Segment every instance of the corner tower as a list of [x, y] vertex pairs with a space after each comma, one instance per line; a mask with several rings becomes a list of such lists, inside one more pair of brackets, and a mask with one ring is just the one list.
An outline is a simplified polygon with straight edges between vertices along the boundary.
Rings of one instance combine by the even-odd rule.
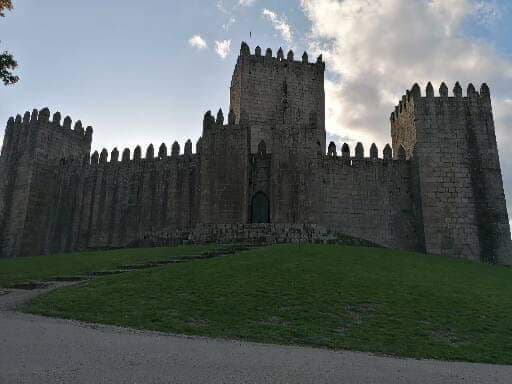
[[420, 250], [429, 253], [448, 255], [492, 263], [511, 264], [512, 260], [511, 238], [493, 117], [489, 87], [483, 83], [479, 94], [471, 83], [467, 89], [467, 95], [463, 96], [462, 88], [457, 82], [454, 88], [453, 96], [449, 96], [448, 88], [444, 83], [440, 85], [439, 96], [434, 96], [433, 86], [429, 83], [426, 90], [426, 96], [422, 97], [420, 89], [417, 84], [404, 96], [391, 115], [391, 129], [394, 152], [403, 146], [408, 158], [412, 157], [414, 178], [416, 185], [415, 205], [420, 225], [419, 231], [422, 235]]
[[40, 111], [26, 112], [23, 117], [10, 118], [6, 127], [0, 160], [0, 257], [10, 257], [36, 255], [47, 252], [39, 247], [46, 237], [47, 226], [52, 205], [51, 197], [57, 184], [57, 177], [54, 166], [62, 158], [84, 159], [90, 152], [93, 131], [91, 127], [83, 128], [81, 122], [77, 121], [73, 130], [71, 126], [72, 120], [67, 116], [61, 125], [61, 114], [56, 112], [50, 120], [50, 111], [45, 108]]
[[[324, 78], [325, 66], [320, 55], [316, 63], [309, 63], [307, 52], [303, 54], [301, 60], [295, 61], [293, 51], [289, 51], [285, 59], [282, 48], [277, 52], [277, 56], [273, 57], [271, 49], [267, 49], [263, 56], [260, 46], [256, 47], [254, 55], [250, 52], [249, 46], [243, 41], [231, 83], [230, 94], [230, 107], [237, 117], [237, 124], [240, 117], [245, 118], [251, 131], [250, 152], [257, 153], [259, 144], [263, 140], [269, 153], [274, 151], [278, 143], [274, 143], [276, 136], [287, 137], [294, 140], [293, 147], [298, 150], [311, 151], [315, 153], [319, 151], [325, 152], [325, 107]], [[280, 134], [274, 135], [272, 130], [281, 130]]]

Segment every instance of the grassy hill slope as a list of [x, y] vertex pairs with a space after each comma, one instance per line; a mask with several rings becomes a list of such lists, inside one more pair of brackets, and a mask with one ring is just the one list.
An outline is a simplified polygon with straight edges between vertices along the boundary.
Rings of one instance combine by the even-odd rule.
[[75, 276], [95, 271], [115, 269], [125, 264], [133, 264], [171, 259], [175, 257], [185, 257], [189, 255], [194, 255], [216, 248], [213, 246], [178, 246], [180, 247], [163, 248], [123, 249], [107, 251], [79, 252], [10, 259], [0, 259], [0, 287], [8, 287], [14, 284], [25, 283], [35, 280], [49, 279], [56, 276]]
[[326, 245], [280, 245], [217, 258], [100, 278], [82, 285], [58, 290], [37, 299], [26, 310], [32, 313], [183, 334], [199, 335], [285, 344], [295, 344], [375, 352], [401, 356], [512, 364], [512, 269], [392, 250]]

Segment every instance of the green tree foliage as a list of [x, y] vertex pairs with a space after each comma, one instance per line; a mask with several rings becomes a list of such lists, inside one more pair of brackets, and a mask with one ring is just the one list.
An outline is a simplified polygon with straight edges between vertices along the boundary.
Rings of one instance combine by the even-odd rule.
[[13, 6], [12, 5], [12, 1], [10, 0], [0, 0], [0, 16], [3, 17], [5, 16], [4, 13], [5, 10], [12, 10]]
[[[2, 52], [4, 53], [0, 53], [0, 79], [5, 85], [14, 84], [19, 80], [18, 76], [13, 75], [12, 71], [17, 67], [17, 63], [11, 54], [6, 51]], [[12, 0], [0, 0], [0, 17], [5, 17], [5, 10], [12, 10], [13, 6], [12, 4]]]

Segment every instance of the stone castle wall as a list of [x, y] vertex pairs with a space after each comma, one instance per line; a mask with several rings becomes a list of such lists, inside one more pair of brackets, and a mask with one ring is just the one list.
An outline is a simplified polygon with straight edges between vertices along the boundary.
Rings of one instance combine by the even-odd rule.
[[414, 196], [411, 186], [411, 162], [404, 159], [377, 158], [374, 152], [374, 157], [363, 157], [363, 153], [358, 153], [358, 157], [351, 157], [345, 152], [344, 157], [324, 156], [318, 161], [316, 169], [312, 170], [314, 177], [312, 196], [312, 220], [338, 232], [360, 238], [367, 239], [384, 246], [395, 247], [399, 245], [400, 249], [412, 250], [416, 248], [416, 232], [413, 205]]
[[62, 126], [60, 113], [56, 113], [50, 122], [50, 112], [47, 108], [40, 111], [26, 112], [23, 117], [19, 116], [8, 120], [0, 161], [0, 255], [27, 254], [39, 254], [40, 245], [46, 235], [44, 224], [44, 213], [48, 206], [48, 195], [53, 192], [54, 185], [53, 170], [49, 173], [45, 172], [48, 163], [54, 163], [55, 159], [74, 156], [83, 157], [90, 152], [92, 136], [92, 127], [83, 128], [79, 120], [71, 130], [71, 119], [67, 116]]
[[201, 172], [200, 187], [201, 200], [198, 218], [202, 223], [212, 223], [227, 224], [248, 222], [248, 194], [247, 187], [250, 133], [245, 121], [240, 121], [240, 124], [235, 124], [236, 119], [234, 113], [230, 114], [229, 122], [225, 126], [222, 111], [219, 111], [215, 122], [209, 112], [205, 117], [201, 145], [200, 168]]
[[[247, 244], [309, 243], [334, 244], [341, 241], [335, 234], [324, 227], [314, 224], [280, 224], [258, 223], [256, 224], [199, 224], [192, 229], [186, 230], [176, 230], [164, 229], [160, 231], [147, 232], [143, 234], [141, 240], [137, 245], [152, 247], [174, 246], [184, 244], [197, 244], [214, 243], [227, 244], [232, 243]], [[371, 246], [374, 244], [358, 239], [350, 239], [350, 243], [355, 244], [361, 244], [367, 246]], [[345, 239], [343, 239], [345, 243], [349, 242]]]
[[439, 96], [435, 98], [433, 86], [429, 83], [424, 98], [417, 84], [405, 95], [391, 116], [393, 148], [403, 147], [408, 156], [412, 156], [417, 163], [417, 182], [424, 237], [424, 252], [456, 256], [460, 255], [473, 260], [483, 259], [492, 262], [503, 262], [511, 257], [510, 232], [496, 141], [489, 90], [487, 85], [483, 84], [479, 95], [473, 85], [469, 85], [466, 98], [462, 94], [462, 89], [458, 83], [454, 87], [453, 96], [449, 96], [447, 87], [443, 82], [439, 90]]
[[[325, 65], [320, 58], [316, 63], [310, 63], [306, 52], [299, 61], [295, 60], [293, 51], [289, 51], [285, 59], [282, 48], [274, 58], [270, 49], [263, 54], [258, 46], [252, 56], [248, 45], [243, 45], [235, 68], [231, 85], [231, 92], [230, 109], [241, 118], [245, 116], [251, 128], [251, 152], [256, 153], [259, 142], [273, 143], [273, 130], [276, 125], [292, 125], [296, 130], [305, 129], [314, 130], [314, 140], [305, 140], [301, 143], [296, 143], [296, 146], [320, 143], [320, 150], [325, 151], [325, 111], [324, 77]], [[274, 149], [270, 144], [267, 149], [270, 154]]]
[[[143, 243], [150, 233], [194, 233], [196, 238], [215, 236], [216, 226], [235, 225], [249, 222], [248, 202], [242, 196], [250, 197], [254, 192], [245, 188], [246, 183], [240, 182], [240, 174], [247, 172], [241, 162], [215, 152], [205, 155], [208, 140], [213, 146], [220, 145], [215, 141], [227, 135], [238, 141], [244, 134], [239, 125], [230, 126], [214, 125], [199, 143], [197, 154], [179, 154], [175, 143], [174, 153], [170, 156], [163, 150], [155, 157], [152, 146], [147, 149], [145, 158], [140, 158], [140, 148], [136, 149], [133, 159], [126, 149], [121, 160], [116, 150], [112, 151], [109, 162], [107, 152], [95, 153], [90, 160], [65, 160], [56, 165], [38, 168], [38, 174], [43, 172], [56, 181], [48, 194], [50, 200], [45, 205], [44, 226], [47, 230], [40, 253], [52, 253], [64, 251], [124, 247]], [[318, 155], [307, 170], [311, 177], [304, 181], [316, 199], [307, 206], [302, 206], [302, 216], [295, 222], [314, 225], [320, 222], [325, 229], [369, 240], [377, 244], [404, 249], [415, 249], [415, 239], [409, 186], [410, 162], [405, 160], [336, 156]], [[266, 162], [268, 168], [255, 166], [249, 173], [255, 187], [254, 191], [262, 191], [261, 181], [267, 180], [272, 154], [258, 154], [246, 156], [256, 163]], [[286, 226], [289, 221], [270, 216], [272, 223]], [[225, 177], [208, 177], [217, 171], [218, 166]], [[281, 191], [262, 190], [270, 196], [282, 193]], [[173, 235], [172, 242], [181, 241], [186, 238]], [[208, 228], [207, 234], [196, 228]], [[260, 236], [255, 231], [247, 237]], [[260, 232], [269, 230], [258, 226]]]
[[374, 144], [366, 155], [361, 142], [353, 150], [345, 143], [339, 152], [332, 141], [326, 148], [325, 136], [324, 65], [321, 56], [312, 64], [305, 53], [300, 61], [295, 61], [291, 50], [285, 59], [282, 49], [274, 58], [270, 50], [263, 56], [257, 47], [253, 55], [243, 42], [231, 84], [231, 107], [226, 122], [221, 109], [215, 118], [209, 110], [204, 117], [202, 134], [193, 153], [191, 140], [185, 144], [183, 154], [175, 141], [168, 154], [167, 145], [148, 147], [143, 158], [140, 146], [131, 154], [129, 150], [90, 154], [92, 128], [83, 129], [79, 121], [71, 130], [71, 120], [55, 113], [51, 122], [48, 108], [8, 121], [0, 161], [0, 257], [26, 256], [66, 251], [133, 246], [158, 237], [176, 244], [189, 236], [224, 239], [239, 230], [249, 239], [264, 234], [268, 239], [308, 238], [309, 229], [298, 235], [297, 228], [322, 228], [331, 233], [341, 233], [389, 247], [498, 263], [511, 263], [512, 246], [494, 127], [489, 88], [483, 85], [479, 94], [471, 85], [465, 98], [458, 84], [451, 97], [443, 84], [438, 98], [429, 84], [425, 98], [416, 84], [402, 99], [391, 116], [392, 147], [387, 144], [381, 155]]
[[123, 247], [128, 246], [140, 237], [143, 232], [154, 231], [160, 228], [190, 228], [195, 225], [199, 208], [199, 166], [197, 154], [192, 154], [190, 141], [185, 145], [185, 154], [179, 154], [178, 144], [174, 143], [172, 155], [168, 156], [165, 146], [161, 147], [157, 157], [151, 145], [147, 150], [145, 159], [141, 158], [140, 147], [136, 148], [132, 159], [127, 149], [119, 160], [117, 150], [113, 150], [109, 161], [107, 161], [107, 152], [103, 151], [101, 155], [94, 154], [90, 162], [73, 161], [60, 164], [55, 172], [58, 186], [51, 202], [52, 208], [47, 222], [48, 234], [44, 252], [49, 253], [79, 249]]

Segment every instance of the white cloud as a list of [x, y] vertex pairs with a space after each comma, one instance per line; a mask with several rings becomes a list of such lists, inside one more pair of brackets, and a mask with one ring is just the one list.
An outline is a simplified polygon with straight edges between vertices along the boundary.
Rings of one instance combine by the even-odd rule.
[[242, 6], [251, 6], [257, 1], [255, 0], [239, 0], [239, 5]]
[[[512, 61], [498, 54], [491, 44], [462, 37], [462, 23], [466, 18], [478, 16], [483, 3], [469, 0], [382, 0], [372, 1], [350, 0], [302, 0], [303, 10], [312, 23], [310, 50], [316, 53], [323, 50], [331, 80], [326, 82], [328, 129], [336, 133], [353, 137], [359, 135], [371, 138], [382, 143], [389, 138], [388, 116], [403, 92], [417, 82], [424, 86], [429, 80], [438, 86], [442, 80], [451, 86], [458, 80], [464, 83], [473, 82], [477, 86], [482, 82], [488, 82], [491, 87], [496, 107], [507, 97], [511, 99], [512, 83]], [[504, 114], [497, 107], [498, 131], [505, 128], [499, 118]]]
[[498, 3], [494, 0], [492, 1], [481, 1], [477, 2], [475, 6], [477, 11], [477, 22], [481, 24], [488, 24], [492, 22], [497, 19], [501, 18], [504, 12], [505, 12], [504, 5]]
[[222, 13], [228, 15], [232, 14], [231, 13], [225, 6], [222, 0], [218, 0], [216, 4], [217, 9]]
[[231, 48], [231, 40], [223, 40], [221, 41], [215, 41], [215, 50], [218, 55], [223, 59], [225, 59], [230, 52]]
[[489, 22], [501, 16], [493, 1], [459, 0], [301, 0], [301, 6], [313, 25], [308, 38], [311, 52], [317, 54], [322, 52], [327, 63], [326, 100], [326, 111], [327, 129], [333, 134], [364, 142], [367, 149], [372, 141], [378, 142], [380, 150], [384, 143], [390, 140], [389, 114], [404, 92], [416, 82], [420, 84], [424, 95], [426, 82], [432, 81], [436, 89], [443, 80], [452, 88], [457, 79], [464, 87], [471, 81], [478, 87], [484, 81], [491, 87], [500, 155], [509, 203], [512, 209], [512, 112], [510, 101], [512, 97], [512, 59], [501, 54], [488, 42], [464, 36], [464, 21], [479, 21]]
[[231, 26], [235, 24], [236, 22], [236, 18], [234, 17], [230, 17], [228, 21], [222, 25], [222, 28], [227, 31], [231, 28]]
[[236, 23], [236, 19], [234, 15], [233, 9], [237, 7], [236, 6], [230, 7], [226, 6], [222, 0], [218, 0], [216, 3], [216, 6], [218, 10], [222, 15], [223, 18], [226, 18], [226, 21], [222, 24], [222, 28], [227, 31]]
[[271, 22], [275, 29], [280, 33], [282, 38], [288, 43], [292, 42], [293, 36], [292, 28], [288, 23], [285, 17], [278, 16], [275, 12], [268, 9], [264, 9], [262, 13], [263, 17], [267, 20]]
[[199, 35], [195, 35], [188, 40], [190, 41], [188, 41], [191, 46], [200, 50], [205, 49], [207, 48], [207, 44], [205, 40]]

